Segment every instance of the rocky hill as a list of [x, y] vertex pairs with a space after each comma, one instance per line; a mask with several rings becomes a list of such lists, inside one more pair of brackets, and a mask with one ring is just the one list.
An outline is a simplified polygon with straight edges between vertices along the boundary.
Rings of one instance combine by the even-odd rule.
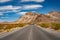
[[51, 21], [56, 22], [60, 22], [60, 12], [49, 12], [49, 13], [45, 15], [50, 16]]
[[27, 13], [23, 16], [20, 17], [17, 21], [17, 23], [29, 23], [33, 22], [33, 23], [46, 22], [60, 22], [60, 12], [50, 12], [47, 14], [41, 14], [28, 12], [29, 13]]

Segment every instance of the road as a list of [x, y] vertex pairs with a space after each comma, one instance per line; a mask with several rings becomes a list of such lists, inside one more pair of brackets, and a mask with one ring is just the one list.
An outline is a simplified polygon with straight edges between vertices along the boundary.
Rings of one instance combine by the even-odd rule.
[[50, 33], [49, 33], [42, 29], [34, 25], [30, 25], [26, 27], [22, 29], [21, 29], [18, 31], [7, 36], [2, 38], [0, 38], [0, 40], [60, 40], [60, 37], [58, 37]]

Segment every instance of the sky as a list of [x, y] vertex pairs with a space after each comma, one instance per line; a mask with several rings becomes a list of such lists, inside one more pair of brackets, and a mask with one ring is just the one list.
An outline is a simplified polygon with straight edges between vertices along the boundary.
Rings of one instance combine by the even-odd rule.
[[20, 16], [24, 15], [26, 12], [34, 12], [42, 14], [45, 14], [52, 11], [60, 12], [60, 0], [0, 0], [0, 22], [5, 22], [6, 21], [10, 22], [18, 20]]

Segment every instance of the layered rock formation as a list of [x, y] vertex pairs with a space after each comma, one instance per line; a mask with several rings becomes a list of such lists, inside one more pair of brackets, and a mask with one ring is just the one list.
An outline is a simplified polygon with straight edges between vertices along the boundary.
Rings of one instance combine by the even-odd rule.
[[50, 12], [47, 14], [40, 14], [28, 12], [28, 14], [27, 12], [24, 16], [20, 17], [18, 21], [16, 22], [19, 23], [28, 23], [35, 22], [33, 23], [44, 22], [60, 22], [60, 12]]

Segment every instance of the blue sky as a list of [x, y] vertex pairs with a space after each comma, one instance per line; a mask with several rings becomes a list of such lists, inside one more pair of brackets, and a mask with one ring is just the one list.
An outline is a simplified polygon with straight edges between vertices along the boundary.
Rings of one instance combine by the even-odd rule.
[[60, 0], [0, 0], [0, 22], [8, 21], [9, 22], [18, 20], [20, 16], [24, 15], [26, 12], [35, 12], [43, 14], [45, 14], [49, 12], [54, 11], [60, 12]]

